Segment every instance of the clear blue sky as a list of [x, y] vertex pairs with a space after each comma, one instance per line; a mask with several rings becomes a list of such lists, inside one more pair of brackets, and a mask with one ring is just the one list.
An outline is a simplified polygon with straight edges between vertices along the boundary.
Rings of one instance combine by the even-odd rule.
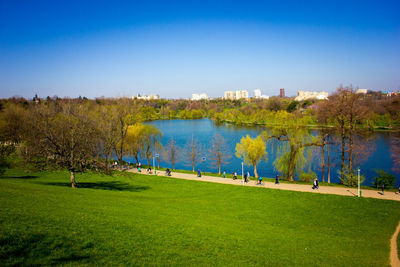
[[181, 1], [40, 1], [0, 0], [0, 97], [19, 95], [30, 98], [36, 93], [43, 97], [56, 95], [73, 97], [86, 96], [90, 98], [102, 96], [110, 97], [131, 96], [137, 93], [155, 93], [168, 98], [190, 97], [192, 93], [206, 92], [210, 96], [222, 96], [225, 90], [247, 89], [251, 93], [259, 87], [265, 95], [279, 95], [279, 88], [285, 88], [288, 95], [295, 95], [298, 90], [325, 90], [332, 92], [340, 84], [357, 86], [374, 90], [391, 90], [400, 88], [400, 1], [339, 1]]

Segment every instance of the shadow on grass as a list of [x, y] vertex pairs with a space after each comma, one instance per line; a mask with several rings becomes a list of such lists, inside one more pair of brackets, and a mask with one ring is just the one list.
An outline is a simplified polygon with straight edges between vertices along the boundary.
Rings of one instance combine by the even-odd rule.
[[93, 243], [87, 243], [77, 240], [72, 240], [69, 238], [62, 236], [49, 236], [39, 233], [24, 233], [22, 234], [12, 235], [0, 238], [0, 257], [1, 265], [8, 266], [54, 265], [70, 262], [69, 263], [78, 262], [85, 260], [89, 260], [90, 256], [89, 249], [93, 247]]
[[21, 176], [0, 176], [0, 178], [7, 179], [34, 179], [39, 178], [39, 176], [33, 175], [25, 175]]
[[[78, 188], [83, 188], [96, 189], [107, 190], [124, 191], [137, 192], [150, 189], [152, 187], [146, 186], [140, 186], [130, 185], [130, 184], [117, 181], [104, 181], [102, 182], [96, 182], [90, 183], [92, 182], [84, 183], [78, 183]], [[67, 187], [71, 187], [71, 183], [53, 182], [46, 182], [40, 184], [59, 186]]]

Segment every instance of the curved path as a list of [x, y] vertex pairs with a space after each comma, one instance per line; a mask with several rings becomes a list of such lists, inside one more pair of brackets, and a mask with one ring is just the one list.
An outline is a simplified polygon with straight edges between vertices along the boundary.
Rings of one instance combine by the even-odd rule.
[[[297, 184], [284, 183], [276, 184], [272, 182], [263, 182], [263, 185], [257, 185], [255, 180], [249, 182], [244, 184], [244, 186], [248, 186], [270, 188], [276, 189], [296, 191], [317, 193], [330, 194], [349, 196], [357, 196], [357, 188], [350, 188], [335, 186], [320, 186], [318, 190], [313, 190], [311, 185]], [[241, 178], [236, 180], [232, 180], [231, 178], [226, 178], [210, 176], [203, 176], [199, 178], [196, 174], [178, 173], [172, 173], [171, 178], [176, 178], [190, 180], [202, 181], [218, 183], [238, 185], [243, 185]], [[362, 197], [400, 201], [400, 194], [393, 192], [385, 192], [383, 195], [380, 191], [372, 190], [368, 190], [362, 189]], [[158, 172], [158, 176], [165, 176], [165, 171]], [[129, 169], [128, 172], [137, 173], [137, 169]], [[141, 174], [148, 174], [144, 170]]]
[[397, 240], [398, 235], [400, 231], [400, 223], [399, 223], [394, 234], [393, 235], [391, 239], [391, 245], [390, 260], [391, 266], [396, 267], [400, 267], [400, 261], [398, 257]]

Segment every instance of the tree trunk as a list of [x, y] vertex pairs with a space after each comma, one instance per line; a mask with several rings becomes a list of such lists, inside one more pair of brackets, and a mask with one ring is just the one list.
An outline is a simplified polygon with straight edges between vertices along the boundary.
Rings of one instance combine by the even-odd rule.
[[343, 127], [341, 137], [341, 180], [340, 182], [342, 185], [344, 176], [345, 158], [345, 130]]
[[77, 188], [77, 185], [75, 179], [75, 175], [74, 171], [71, 170], [70, 173], [71, 187], [73, 188]]
[[349, 171], [348, 169], [350, 177], [353, 177], [353, 135], [352, 130], [350, 130], [349, 137]]
[[220, 176], [221, 172], [221, 161], [219, 161], [218, 164], [219, 171], [218, 173]]
[[288, 177], [289, 181], [294, 181], [294, 174], [295, 162], [294, 162], [296, 157], [297, 151], [293, 148], [295, 147], [291, 147], [290, 157], [288, 167]]
[[328, 171], [328, 183], [330, 183], [330, 160], [329, 145], [329, 140], [328, 138], [327, 149], [327, 162], [328, 160], [327, 164], [328, 166], [327, 165]]
[[325, 135], [323, 139], [322, 150], [322, 180], [325, 184], [325, 137], [326, 139]]
[[256, 164], [252, 165], [254, 166], [254, 173], [256, 178], [258, 178], [257, 167], [257, 165]]
[[175, 170], [175, 161], [176, 160], [172, 159], [173, 170]]

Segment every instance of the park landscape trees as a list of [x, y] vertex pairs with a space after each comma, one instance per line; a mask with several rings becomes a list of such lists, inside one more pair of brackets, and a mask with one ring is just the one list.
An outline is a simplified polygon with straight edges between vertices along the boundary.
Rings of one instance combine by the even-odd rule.
[[236, 143], [236, 150], [235, 155], [239, 158], [241, 158], [246, 165], [251, 165], [254, 169], [254, 173], [255, 177], [259, 177], [257, 170], [257, 165], [261, 160], [265, 160], [267, 155], [265, 142], [260, 135], [256, 138], [252, 138], [247, 134], [246, 137], [242, 137], [240, 143]]

